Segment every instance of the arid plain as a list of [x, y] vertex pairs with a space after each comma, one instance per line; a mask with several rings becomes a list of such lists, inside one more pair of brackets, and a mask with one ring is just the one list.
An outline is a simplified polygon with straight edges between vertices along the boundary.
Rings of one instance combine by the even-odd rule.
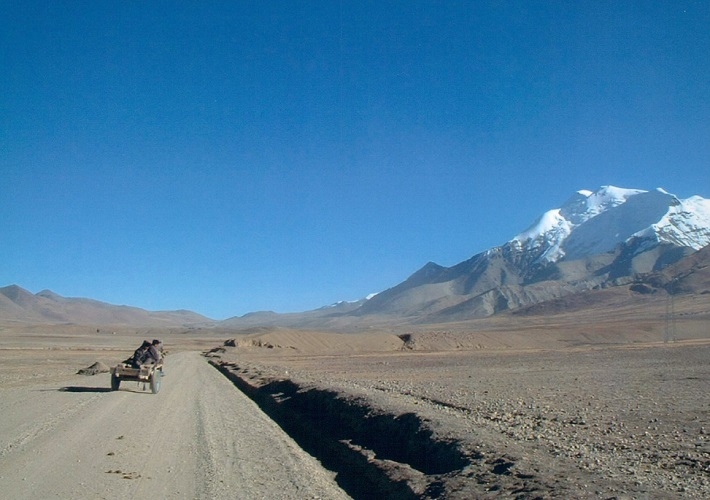
[[[144, 490], [126, 484], [152, 486], [171, 465], [158, 455], [147, 472], [135, 462], [123, 481], [95, 489], [72, 490], [71, 478], [55, 479], [64, 483], [38, 490], [23, 490], [22, 477], [8, 473], [12, 461], [44, 433], [50, 447], [69, 446], [50, 423], [34, 429], [25, 422], [48, 407], [42, 401], [59, 393], [75, 400], [62, 410], [80, 416], [86, 397], [111, 398], [108, 373], [86, 377], [75, 372], [98, 361], [110, 366], [127, 357], [142, 339], [161, 338], [169, 352], [162, 392], [150, 397], [129, 386], [118, 391], [130, 406], [136, 398], [149, 409], [153, 397], [166, 415], [189, 403], [192, 374], [179, 372], [197, 359], [215, 373], [227, 375], [219, 393], [243, 392], [301, 448], [325, 468], [314, 477], [324, 477], [310, 497], [334, 495], [330, 477], [343, 496], [369, 498], [707, 498], [710, 494], [710, 294], [687, 294], [671, 300], [666, 294], [639, 294], [623, 289], [603, 292], [580, 308], [569, 302], [460, 324], [390, 327], [350, 334], [265, 328], [240, 331], [208, 329], [146, 329], [106, 325], [74, 326], [7, 324], [0, 331], [0, 393], [28, 397], [21, 402], [1, 404], [0, 483], [6, 491], [63, 491], [82, 498], [81, 491], [106, 495]], [[273, 488], [258, 491], [274, 498], [302, 498], [311, 495], [298, 487], [290, 490], [274, 475]], [[181, 485], [194, 496], [231, 498], [235, 490]], [[278, 463], [280, 459], [262, 448], [242, 449], [235, 443], [231, 460], [263, 454], [263, 461]], [[222, 415], [231, 423], [218, 434], [249, 435], [252, 424]], [[220, 461], [190, 473], [230, 476]], [[185, 445], [200, 440], [196, 430], [172, 438]], [[108, 464], [94, 476], [103, 483], [114, 477]], [[25, 429], [24, 434], [9, 430], [13, 422]], [[96, 412], [94, 424], [100, 429], [103, 412]], [[172, 433], [172, 429], [159, 425], [158, 432]], [[170, 389], [175, 397], [159, 400]]]

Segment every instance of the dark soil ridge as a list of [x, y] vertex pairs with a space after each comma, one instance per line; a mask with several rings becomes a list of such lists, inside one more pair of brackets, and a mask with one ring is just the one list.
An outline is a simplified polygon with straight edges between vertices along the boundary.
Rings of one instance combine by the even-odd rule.
[[[457, 441], [438, 439], [421, 417], [413, 413], [394, 414], [375, 409], [362, 400], [327, 390], [300, 386], [292, 380], [253, 378], [248, 374], [248, 368], [241, 368], [238, 364], [210, 359], [211, 364], [229, 379], [279, 425], [306, 451], [321, 461], [323, 466], [335, 472], [338, 485], [354, 499], [388, 498], [393, 499], [438, 498], [445, 489], [445, 478], [457, 475], [481, 457], [464, 453]], [[507, 470], [495, 471], [504, 475]]]

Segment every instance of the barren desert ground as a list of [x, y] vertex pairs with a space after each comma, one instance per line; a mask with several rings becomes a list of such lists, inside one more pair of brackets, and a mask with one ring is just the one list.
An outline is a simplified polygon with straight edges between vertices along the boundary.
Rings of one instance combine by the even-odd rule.
[[249, 400], [204, 360], [197, 344], [190, 341], [171, 343], [188, 348], [184, 350], [175, 349], [167, 358], [161, 391], [154, 395], [135, 382], [124, 382], [118, 392], [110, 391], [108, 373], [91, 376], [76, 375], [76, 370], [99, 361], [113, 365], [130, 355], [137, 335], [85, 336], [78, 329], [65, 334], [25, 333], [14, 340], [3, 331], [0, 353], [0, 489], [4, 498], [48, 498], [83, 499], [148, 497], [157, 498], [347, 498], [333, 480], [333, 473], [324, 470], [317, 461], [302, 450]]
[[[511, 319], [457, 327], [379, 330], [359, 335], [268, 329], [238, 332], [199, 330], [147, 330], [74, 327], [4, 327], [0, 332], [0, 488], [14, 498], [98, 498], [155, 493], [164, 498], [645, 498], [708, 498], [710, 494], [710, 323], [704, 314], [681, 317], [669, 337], [668, 323], [654, 318], [622, 317], [612, 322], [527, 318], [511, 329]], [[109, 366], [127, 357], [143, 338], [161, 337], [169, 351], [161, 391], [155, 396], [128, 382], [117, 392], [109, 392], [109, 375], [82, 376], [75, 372], [99, 360]]]

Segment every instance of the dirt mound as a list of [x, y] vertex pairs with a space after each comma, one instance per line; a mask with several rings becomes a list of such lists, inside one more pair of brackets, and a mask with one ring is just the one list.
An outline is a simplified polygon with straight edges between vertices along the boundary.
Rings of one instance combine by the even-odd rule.
[[106, 365], [99, 361], [98, 361], [88, 367], [78, 370], [77, 374], [84, 375], [95, 375], [101, 373], [108, 373], [111, 369]]
[[291, 353], [296, 352], [303, 354], [352, 354], [366, 352], [389, 352], [401, 350], [403, 341], [395, 335], [385, 333], [359, 334], [331, 333], [295, 330], [281, 330], [245, 336], [236, 340], [237, 348], [246, 349], [269, 349], [275, 352]]

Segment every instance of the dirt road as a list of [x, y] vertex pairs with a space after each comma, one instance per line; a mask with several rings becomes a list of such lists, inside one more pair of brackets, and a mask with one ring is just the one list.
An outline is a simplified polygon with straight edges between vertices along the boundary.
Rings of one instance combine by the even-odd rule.
[[347, 498], [317, 461], [303, 451], [247, 398], [195, 352], [182, 352], [167, 358], [161, 391], [156, 396], [142, 389], [134, 382], [125, 382], [117, 393], [109, 391], [109, 374], [83, 378], [76, 377], [56, 383], [0, 389], [0, 490], [5, 498], [133, 498], [146, 495], [155, 498]]

